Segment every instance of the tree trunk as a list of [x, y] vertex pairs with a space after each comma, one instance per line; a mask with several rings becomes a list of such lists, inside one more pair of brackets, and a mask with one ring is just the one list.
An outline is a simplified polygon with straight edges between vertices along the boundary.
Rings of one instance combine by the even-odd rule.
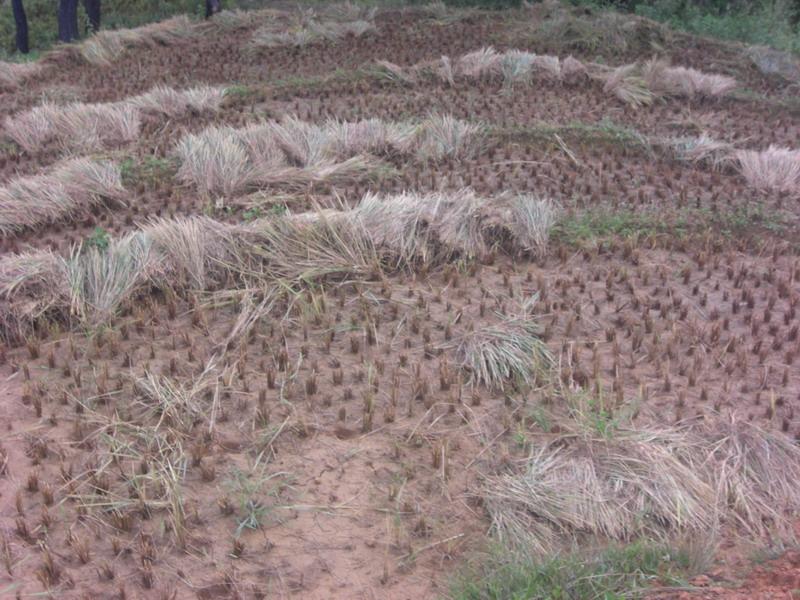
[[70, 42], [79, 38], [77, 19], [77, 6], [78, 0], [59, 0], [58, 9], [58, 29], [59, 41], [64, 42]]
[[90, 31], [95, 33], [100, 30], [101, 16], [101, 0], [84, 0], [84, 8], [88, 18]]
[[25, 54], [29, 53], [29, 42], [27, 17], [24, 9], [22, 0], [12, 0], [12, 7], [16, 30], [16, 47], [19, 52]]
[[205, 4], [206, 8], [205, 17], [207, 19], [211, 17], [214, 13], [220, 12], [221, 8], [220, 0], [206, 0]]

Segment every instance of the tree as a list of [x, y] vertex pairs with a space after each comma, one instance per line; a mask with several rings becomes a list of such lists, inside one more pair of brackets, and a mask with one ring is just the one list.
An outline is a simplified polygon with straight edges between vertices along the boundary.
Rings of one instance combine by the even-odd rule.
[[12, 9], [15, 22], [16, 32], [16, 47], [19, 52], [25, 54], [29, 53], [29, 42], [27, 17], [24, 8], [22, 0], [12, 0]]
[[77, 39], [79, 36], [78, 30], [77, 13], [78, 0], [59, 0], [57, 16], [58, 16], [58, 33], [59, 41], [64, 42], [70, 42]]
[[88, 19], [91, 32], [95, 33], [100, 30], [101, 16], [101, 0], [83, 0], [84, 8]]
[[205, 4], [206, 6], [205, 18], [208, 19], [214, 14], [220, 12], [221, 6], [220, 0], [206, 0]]

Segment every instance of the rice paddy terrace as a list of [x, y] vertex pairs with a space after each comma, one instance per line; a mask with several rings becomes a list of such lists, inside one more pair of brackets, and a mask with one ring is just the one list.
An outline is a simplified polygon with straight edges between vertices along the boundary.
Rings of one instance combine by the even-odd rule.
[[35, 63], [0, 63], [0, 436], [0, 596], [69, 598], [448, 598], [453, 575], [497, 545], [542, 559], [562, 551], [642, 540], [697, 548], [708, 559], [701, 577], [670, 591], [662, 570], [647, 581], [665, 597], [774, 597], [797, 587], [797, 560], [791, 552], [751, 573], [752, 550], [790, 544], [800, 506], [800, 321], [796, 315], [800, 296], [800, 113], [796, 85], [759, 72], [740, 47], [676, 34], [650, 21], [545, 3], [507, 12], [457, 11], [438, 6], [377, 11], [345, 5], [312, 10], [224, 12], [201, 24], [182, 17], [136, 29], [102, 32], [79, 44], [55, 48]]

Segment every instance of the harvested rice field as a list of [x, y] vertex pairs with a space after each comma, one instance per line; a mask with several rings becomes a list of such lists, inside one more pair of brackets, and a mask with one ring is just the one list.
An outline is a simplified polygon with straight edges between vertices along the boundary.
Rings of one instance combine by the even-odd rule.
[[507, 11], [456, 10], [441, 5], [372, 9], [351, 5], [221, 12], [205, 22], [180, 17], [130, 30], [106, 31], [25, 64], [0, 63], [0, 432], [0, 598], [312, 599], [691, 598], [789, 598], [800, 586], [796, 538], [800, 517], [800, 111], [796, 84], [760, 72], [738, 45], [679, 34], [649, 20], [546, 2]]

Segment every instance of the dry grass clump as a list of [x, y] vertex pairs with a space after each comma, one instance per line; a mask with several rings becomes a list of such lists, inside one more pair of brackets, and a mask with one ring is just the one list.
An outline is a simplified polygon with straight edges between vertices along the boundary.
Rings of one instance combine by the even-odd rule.
[[348, 21], [327, 21], [319, 23], [311, 22], [310, 27], [318, 33], [318, 35], [328, 40], [333, 41], [349, 36], [360, 37], [370, 32], [377, 31], [375, 24], [373, 22], [362, 19]]
[[40, 62], [29, 62], [17, 63], [0, 61], [0, 87], [15, 88], [25, 82], [42, 74], [45, 68], [44, 64]]
[[515, 50], [504, 52], [500, 65], [500, 70], [503, 76], [503, 80], [506, 85], [512, 85], [516, 83], [529, 83], [536, 75], [555, 80], [560, 80], [567, 76], [573, 76], [586, 70], [582, 63], [571, 57], [562, 62], [558, 56], [538, 55], [530, 52]]
[[570, 56], [563, 60], [556, 56], [540, 55], [528, 51], [512, 50], [500, 53], [490, 46], [465, 54], [454, 60], [444, 56], [435, 61], [425, 61], [409, 67], [402, 67], [388, 61], [377, 61], [378, 71], [387, 78], [400, 83], [413, 84], [426, 77], [454, 86], [457, 81], [492, 80], [500, 80], [507, 86], [530, 83], [534, 78], [540, 77], [557, 81], [570, 81], [587, 73], [587, 66]]
[[433, 193], [423, 194], [407, 192], [382, 198], [374, 194], [366, 194], [352, 212], [365, 228], [386, 264], [393, 269], [443, 264], [458, 256], [470, 259], [486, 255], [490, 243], [485, 236], [485, 215], [492, 201], [478, 196], [469, 188], [450, 193]]
[[290, 164], [301, 167], [316, 166], [330, 159], [330, 149], [332, 138], [327, 127], [305, 122], [294, 116], [287, 116], [281, 121], [272, 123], [270, 133], [278, 145], [282, 149]]
[[456, 62], [456, 70], [460, 75], [470, 78], [483, 78], [490, 77], [499, 73], [503, 56], [491, 47], [483, 47], [485, 48], [462, 55]]
[[177, 176], [185, 182], [194, 184], [207, 196], [230, 196], [252, 188], [275, 186], [294, 189], [302, 189], [314, 184], [347, 182], [368, 175], [381, 166], [376, 159], [359, 154], [346, 156], [344, 150], [354, 151], [356, 144], [364, 144], [363, 140], [353, 140], [342, 124], [334, 124], [343, 134], [339, 137], [332, 137], [327, 127], [309, 124], [290, 117], [283, 121], [253, 125], [240, 129], [225, 127], [213, 127], [181, 139], [176, 150], [181, 163]]
[[195, 26], [202, 29], [211, 35], [214, 29], [219, 29], [226, 31], [233, 31], [239, 29], [250, 28], [256, 23], [268, 20], [273, 21], [283, 19], [285, 20], [288, 16], [286, 12], [278, 9], [261, 8], [244, 10], [240, 9], [224, 9], [212, 16], [213, 18], [197, 24]]
[[[435, 267], [453, 259], [478, 257], [497, 245], [498, 226], [509, 232], [517, 231], [515, 224], [501, 220], [515, 218], [513, 210], [497, 211], [498, 204], [515, 205], [512, 198], [480, 198], [468, 189], [448, 194], [402, 194], [382, 199], [369, 194], [354, 209], [343, 211], [327, 210], [261, 219], [245, 226], [229, 225], [204, 217], [154, 221], [137, 231], [109, 243], [107, 248], [77, 246], [66, 259], [47, 251], [5, 256], [0, 261], [0, 335], [7, 340], [24, 339], [40, 323], [55, 319], [71, 325], [74, 321], [93, 327], [104, 324], [143, 295], [155, 289], [169, 290], [179, 295], [192, 291], [209, 291], [224, 285], [264, 287], [288, 282], [293, 285], [334, 277], [373, 278], [383, 270], [422, 266]], [[527, 251], [527, 240], [513, 236], [503, 244], [514, 252]]]
[[485, 137], [485, 128], [482, 124], [471, 123], [457, 119], [451, 115], [429, 115], [419, 124], [412, 144], [420, 157], [437, 159], [446, 157], [457, 158], [462, 158], [472, 155], [480, 149]]
[[229, 127], [211, 127], [198, 134], [190, 134], [182, 138], [178, 143], [176, 151], [181, 163], [177, 173], [178, 179], [196, 185], [200, 191], [206, 195], [222, 194], [228, 196], [240, 191], [252, 180], [252, 169], [248, 154], [236, 130]]
[[[508, 473], [486, 479], [483, 492], [496, 534], [510, 544], [538, 553], [554, 552], [562, 540], [587, 535], [623, 541], [638, 537], [661, 538], [670, 533], [711, 531], [717, 520], [717, 506], [714, 488], [697, 472], [697, 466], [702, 464], [704, 456], [694, 437], [683, 431], [616, 429], [612, 438], [601, 436], [590, 430], [580, 430], [557, 435], [532, 452], [521, 472]], [[687, 456], [696, 461], [696, 465], [686, 460]]]
[[464, 336], [458, 345], [457, 352], [463, 369], [470, 373], [474, 383], [481, 384], [493, 389], [503, 390], [509, 382], [519, 388], [528, 387], [534, 384], [539, 373], [545, 372], [552, 362], [552, 358], [544, 342], [538, 337], [539, 329], [538, 324], [528, 315], [517, 318], [504, 318], [500, 325], [483, 327]]
[[212, 112], [219, 110], [226, 93], [225, 88], [204, 85], [182, 90], [177, 90], [168, 86], [158, 85], [148, 92], [129, 99], [130, 104], [139, 109], [149, 113], [160, 114], [170, 117], [177, 117], [191, 113]]
[[773, 528], [786, 530], [787, 526], [791, 526], [792, 514], [800, 508], [800, 491], [796, 484], [800, 475], [800, 448], [785, 435], [764, 430], [753, 424], [739, 419], [715, 422], [702, 433], [710, 447], [709, 455], [713, 460], [713, 474], [718, 500], [739, 525], [748, 530], [761, 533]]
[[65, 261], [67, 279], [71, 295], [70, 312], [83, 323], [94, 326], [109, 322], [117, 313], [120, 308], [141, 291], [157, 266], [152, 253], [152, 243], [149, 236], [135, 232], [111, 243], [106, 249], [78, 246]]
[[[401, 66], [386, 60], [379, 60], [376, 62], [377, 68], [377, 72], [388, 80], [409, 85], [416, 83], [417, 81], [416, 73], [414, 69], [407, 69]], [[447, 80], [452, 82], [452, 76]]]
[[378, 274], [380, 266], [377, 254], [369, 233], [360, 222], [347, 212], [341, 213], [334, 211], [317, 211], [306, 213], [256, 221], [253, 225], [256, 238], [251, 250], [259, 266], [258, 278], [288, 283], [292, 285], [353, 277], [365, 277]]
[[319, 10], [326, 16], [331, 19], [341, 22], [349, 22], [361, 20], [373, 22], [378, 14], [378, 7], [346, 1], [344, 2], [338, 2], [322, 5]]
[[154, 429], [163, 428], [184, 435], [190, 435], [198, 422], [207, 422], [208, 405], [203, 399], [204, 393], [218, 383], [219, 375], [216, 371], [216, 362], [213, 357], [198, 378], [192, 378], [190, 382], [180, 382], [165, 376], [146, 371], [143, 377], [135, 377], [134, 388], [139, 395], [137, 405], [143, 409], [142, 420], [155, 420]]
[[581, 77], [590, 76], [602, 82], [606, 93], [613, 95], [625, 103], [636, 107], [650, 104], [656, 96], [708, 97], [721, 97], [730, 93], [737, 85], [736, 80], [727, 76], [703, 73], [694, 69], [670, 66], [665, 61], [654, 59], [643, 64], [635, 63], [612, 68], [598, 63], [584, 63], [570, 56], [562, 59], [557, 56], [541, 55], [526, 51], [510, 50], [500, 53], [490, 46], [465, 54], [452, 62], [447, 56], [435, 61], [426, 61], [406, 68], [388, 61], [377, 61], [378, 72], [388, 79], [400, 83], [411, 85], [426, 77], [454, 86], [458, 80], [501, 80], [506, 87], [529, 83], [536, 78], [565, 82], [571, 82]]
[[647, 86], [653, 93], [664, 96], [680, 96], [692, 98], [696, 96], [711, 97], [720, 97], [726, 95], [737, 87], [737, 82], [734, 78], [717, 74], [708, 74], [694, 69], [682, 67], [672, 67], [664, 60], [653, 59], [642, 66], [642, 75]]
[[[489, 198], [478, 196], [469, 188], [456, 191], [422, 194], [407, 192], [382, 198], [368, 193], [352, 211], [364, 225], [385, 262], [393, 268], [406, 268], [424, 265], [429, 267], [452, 262], [456, 257], [470, 259], [483, 258], [496, 246], [506, 247], [513, 252], [541, 252], [546, 245], [550, 230], [555, 221], [556, 207], [550, 200], [536, 198], [530, 195]], [[530, 218], [526, 221], [519, 214], [525, 210]]]
[[0, 338], [7, 342], [23, 340], [31, 333], [36, 323], [58, 316], [62, 316], [70, 301], [69, 289], [66, 283], [66, 273], [64, 261], [61, 257], [48, 250], [5, 255], [0, 260]]
[[642, 537], [661, 539], [684, 533], [715, 532], [722, 521], [731, 521], [750, 534], [770, 532], [790, 533], [793, 519], [800, 506], [800, 494], [793, 483], [800, 474], [800, 449], [782, 433], [772, 433], [740, 420], [668, 429], [639, 428], [607, 422], [608, 415], [593, 410], [559, 422], [558, 433], [548, 435], [525, 462], [524, 469], [487, 478], [483, 490], [496, 533], [505, 540], [538, 553], [555, 551], [567, 539], [590, 535], [621, 541]]
[[373, 118], [355, 122], [331, 120], [324, 125], [328, 137], [327, 151], [330, 155], [340, 159], [360, 154], [369, 154], [381, 156], [402, 152], [409, 144], [416, 128], [412, 123], [402, 122], [386, 122], [380, 119]]
[[637, 65], [625, 65], [612, 69], [602, 69], [600, 77], [604, 82], [603, 92], [611, 94], [623, 102], [634, 107], [638, 107], [652, 103], [654, 96], [653, 92], [648, 88], [647, 83], [640, 73]]
[[[256, 51], [266, 48], [272, 48], [284, 46], [300, 47], [325, 40], [336, 41], [348, 36], [359, 37], [377, 30], [373, 21], [375, 11], [364, 13], [357, 9], [353, 9], [357, 12], [349, 11], [339, 14], [330, 13], [333, 18], [322, 20], [312, 11], [301, 13], [294, 23], [287, 27], [285, 23], [272, 22], [257, 29], [253, 34], [250, 41], [250, 48]], [[349, 18], [347, 14], [358, 14], [357, 18]]]
[[25, 339], [37, 325], [54, 319], [69, 324], [77, 322], [94, 327], [112, 320], [121, 308], [130, 306], [141, 295], [154, 289], [171, 290], [180, 293], [190, 290], [205, 289], [219, 284], [232, 263], [240, 264], [245, 260], [239, 252], [249, 240], [247, 230], [202, 217], [197, 218], [155, 221], [142, 229], [110, 242], [106, 249], [79, 245], [65, 258], [48, 251], [40, 251], [4, 256], [0, 261], [0, 336], [7, 341]]
[[102, 66], [109, 66], [122, 55], [125, 50], [129, 48], [158, 45], [170, 45], [195, 34], [195, 24], [185, 15], [179, 15], [160, 22], [149, 24], [135, 29], [103, 30], [96, 33], [78, 45], [79, 54], [90, 64]]
[[159, 275], [170, 288], [178, 292], [189, 290], [207, 290], [222, 282], [229, 266], [241, 261], [240, 248], [246, 241], [246, 231], [242, 228], [226, 225], [208, 217], [195, 217], [153, 220], [142, 230], [150, 240], [159, 258]]
[[[376, 274], [380, 271], [423, 267], [430, 268], [449, 263], [456, 257], [470, 259], [485, 255], [495, 243], [494, 237], [501, 218], [511, 218], [512, 212], [497, 213], [496, 204], [514, 200], [479, 197], [467, 188], [456, 192], [423, 194], [405, 193], [384, 197], [369, 193], [352, 209], [345, 211], [324, 210], [256, 221], [251, 227], [254, 237], [254, 249], [247, 252], [259, 256], [260, 269], [272, 279], [296, 281], [315, 281], [325, 277], [363, 276]], [[504, 222], [507, 229], [513, 228], [511, 222]], [[512, 246], [517, 251], [525, 251], [521, 246]]]
[[25, 229], [32, 229], [67, 218], [85, 214], [94, 206], [109, 201], [124, 203], [125, 190], [122, 186], [119, 167], [109, 161], [96, 161], [84, 158], [70, 160], [55, 167], [48, 174], [13, 179], [4, 187], [0, 188], [0, 235], [10, 235]]
[[514, 245], [517, 249], [534, 256], [541, 256], [545, 253], [552, 228], [555, 224], [559, 213], [559, 207], [555, 202], [547, 198], [542, 198], [529, 194], [523, 194], [512, 198], [508, 201], [506, 210], [508, 214], [501, 220], [509, 230], [514, 241]]
[[772, 146], [762, 151], [742, 149], [736, 150], [732, 144], [714, 140], [705, 134], [695, 137], [674, 139], [667, 142], [679, 159], [695, 162], [702, 162], [710, 165], [716, 169], [738, 169], [751, 187], [764, 191], [784, 193], [792, 195], [800, 193], [800, 151]]
[[676, 96], [692, 98], [699, 96], [708, 98], [726, 96], [737, 86], [736, 80], [730, 77], [714, 74], [707, 74], [693, 69], [682, 67], [671, 67], [665, 61], [654, 59], [643, 64], [634, 63], [611, 69], [597, 64], [590, 65], [592, 75], [604, 83], [604, 91], [613, 95], [625, 103], [635, 107], [650, 104], [655, 97]]
[[309, 44], [319, 39], [319, 36], [309, 29], [304, 27], [298, 28], [288, 31], [274, 31], [272, 27], [263, 27], [255, 31], [250, 42], [250, 47], [255, 50], [259, 50], [265, 48], [273, 48], [287, 46], [301, 47]]
[[735, 152], [735, 158], [739, 165], [740, 171], [750, 185], [756, 189], [794, 194], [800, 193], [800, 150], [795, 150], [770, 146], [766, 151], [740, 150]]
[[181, 139], [175, 151], [182, 163], [177, 176], [185, 182], [194, 184], [206, 195], [229, 196], [252, 188], [275, 186], [299, 189], [316, 184], [346, 182], [379, 172], [383, 166], [378, 157], [414, 153], [427, 158], [461, 157], [473, 152], [483, 140], [483, 127], [449, 117], [432, 115], [420, 123], [386, 122], [376, 119], [353, 122], [330, 120], [320, 125], [306, 122], [292, 116], [239, 129], [224, 127], [211, 127], [198, 134], [191, 134]]
[[710, 165], [716, 169], [721, 169], [733, 162], [733, 147], [728, 143], [716, 141], [704, 133], [699, 136], [682, 138], [671, 141], [672, 148], [679, 159], [697, 163], [705, 163]]
[[56, 143], [62, 150], [83, 151], [93, 151], [133, 141], [139, 137], [143, 112], [171, 117], [176, 117], [193, 112], [217, 111], [225, 96], [225, 88], [202, 86], [181, 90], [177, 90], [164, 86], [157, 86], [148, 92], [119, 102], [94, 104], [77, 102], [61, 105], [48, 102], [29, 110], [6, 118], [5, 125], [7, 135], [29, 152], [35, 151], [49, 143]]
[[339, 161], [326, 161], [306, 167], [297, 167], [291, 166], [255, 172], [251, 181], [252, 186], [256, 188], [265, 188], [276, 187], [288, 193], [306, 191], [311, 187], [321, 185], [343, 185], [391, 171], [380, 159], [367, 155], [358, 155]]
[[27, 111], [6, 118], [5, 125], [7, 135], [28, 152], [34, 152], [49, 143], [56, 143], [62, 150], [91, 151], [132, 141], [139, 137], [141, 121], [139, 112], [125, 103], [97, 104], [73, 103], [62, 106], [46, 103]]
[[562, 59], [557, 56], [537, 54], [520, 50], [497, 51], [491, 47], [485, 47], [452, 60], [445, 56], [438, 60], [422, 62], [405, 68], [389, 61], [377, 61], [378, 73], [395, 82], [410, 85], [416, 84], [425, 78], [437, 80], [453, 87], [458, 81], [499, 80], [508, 88], [518, 84], [530, 84], [535, 78], [561, 82], [573, 82], [582, 77], [592, 77], [602, 82], [606, 92], [633, 106], [650, 104], [656, 96], [721, 97], [731, 92], [738, 85], [734, 79], [723, 75], [709, 74], [682, 67], [671, 67], [665, 62], [654, 59], [644, 64], [634, 63], [614, 68], [596, 63], [584, 63], [570, 56]]

